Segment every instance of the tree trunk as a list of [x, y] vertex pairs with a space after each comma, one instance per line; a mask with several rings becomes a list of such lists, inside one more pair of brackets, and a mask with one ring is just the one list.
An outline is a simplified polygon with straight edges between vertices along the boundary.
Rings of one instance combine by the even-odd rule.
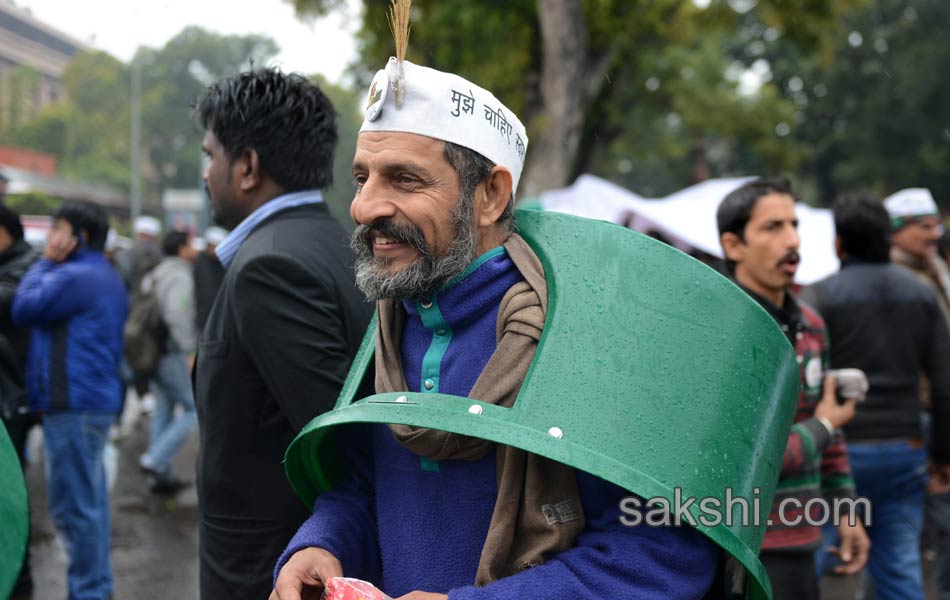
[[519, 197], [533, 195], [545, 190], [563, 187], [569, 182], [582, 136], [586, 111], [591, 98], [588, 81], [591, 76], [589, 60], [589, 37], [581, 0], [537, 0], [542, 44], [542, 63], [540, 89], [543, 108], [529, 127], [535, 136], [530, 140], [525, 176], [519, 187]]

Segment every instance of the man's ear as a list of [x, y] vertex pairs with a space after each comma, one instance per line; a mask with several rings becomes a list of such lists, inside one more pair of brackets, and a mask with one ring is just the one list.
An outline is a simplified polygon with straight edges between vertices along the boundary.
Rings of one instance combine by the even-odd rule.
[[730, 260], [737, 263], [742, 262], [744, 257], [745, 245], [741, 238], [736, 234], [732, 232], [727, 232], [720, 235], [720, 241], [725, 257]]
[[496, 224], [511, 200], [512, 190], [512, 177], [510, 171], [505, 167], [496, 164], [491, 170], [487, 178], [480, 187], [484, 188], [484, 192], [478, 200], [475, 207], [477, 223], [479, 227], [488, 227]]
[[843, 249], [842, 243], [840, 237], [836, 235], [834, 242], [836, 255], [840, 260], [844, 260], [846, 258], [846, 254]]
[[233, 175], [238, 178], [240, 189], [245, 192], [249, 192], [261, 184], [261, 173], [259, 156], [255, 149], [247, 149], [233, 162]]

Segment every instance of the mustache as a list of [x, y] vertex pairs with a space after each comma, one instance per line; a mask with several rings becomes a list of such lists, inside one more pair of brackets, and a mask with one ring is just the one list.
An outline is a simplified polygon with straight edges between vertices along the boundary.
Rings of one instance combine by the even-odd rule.
[[378, 236], [392, 239], [410, 246], [425, 256], [432, 256], [432, 250], [427, 242], [421, 229], [411, 224], [404, 225], [394, 222], [391, 218], [379, 219], [368, 225], [359, 225], [354, 229], [351, 245], [358, 246], [371, 251], [373, 242], [373, 237]]
[[796, 263], [800, 263], [800, 256], [797, 250], [791, 250], [783, 256], [781, 260], [777, 262], [777, 266], [792, 262]]

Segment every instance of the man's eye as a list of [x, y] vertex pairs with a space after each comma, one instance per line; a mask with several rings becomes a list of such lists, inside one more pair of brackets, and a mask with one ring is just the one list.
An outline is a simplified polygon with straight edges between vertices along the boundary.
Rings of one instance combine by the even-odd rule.
[[402, 173], [404, 174], [399, 174], [396, 178], [396, 182], [401, 185], [410, 185], [418, 183], [418, 179], [410, 174]]

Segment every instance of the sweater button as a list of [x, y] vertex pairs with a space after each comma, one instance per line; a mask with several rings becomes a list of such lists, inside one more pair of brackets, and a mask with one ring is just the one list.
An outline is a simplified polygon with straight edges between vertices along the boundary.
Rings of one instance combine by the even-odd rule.
[[428, 309], [432, 307], [432, 302], [429, 300], [425, 300], [420, 302], [420, 306], [424, 309]]
[[442, 336], [446, 335], [447, 332], [446, 331], [444, 328], [440, 328], [436, 330], [436, 334], [440, 336]]
[[426, 379], [423, 384], [426, 390], [431, 390], [434, 388], [434, 381], [431, 379]]

